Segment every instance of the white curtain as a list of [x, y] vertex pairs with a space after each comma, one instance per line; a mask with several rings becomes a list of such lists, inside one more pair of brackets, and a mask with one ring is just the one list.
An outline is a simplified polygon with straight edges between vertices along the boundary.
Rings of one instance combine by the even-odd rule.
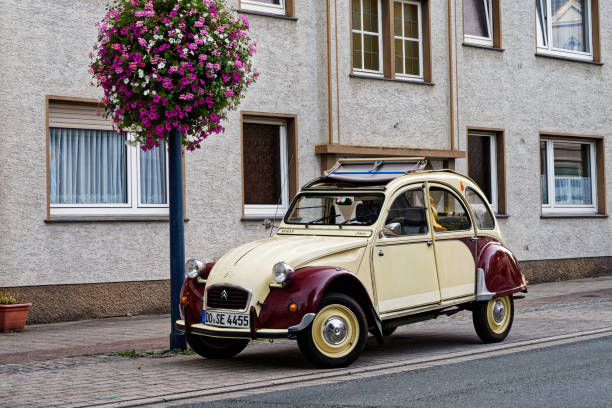
[[58, 128], [50, 128], [50, 195], [51, 203], [58, 204], [102, 204], [127, 203], [127, 148], [124, 137], [112, 131]]
[[555, 176], [555, 200], [556, 204], [567, 205], [588, 205], [592, 204], [592, 184], [591, 177], [565, 176]]
[[146, 152], [140, 150], [140, 190], [142, 204], [167, 204], [166, 183], [166, 147], [163, 141], [160, 146]]

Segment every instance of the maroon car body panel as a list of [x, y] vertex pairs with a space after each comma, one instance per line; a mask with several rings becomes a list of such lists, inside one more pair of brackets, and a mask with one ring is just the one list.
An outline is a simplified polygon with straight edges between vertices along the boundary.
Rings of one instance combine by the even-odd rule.
[[[180, 297], [187, 296], [187, 301], [186, 306], [187, 316], [184, 316], [190, 324], [196, 323], [200, 323], [202, 319], [203, 299], [205, 287], [205, 283], [199, 283], [196, 278], [191, 278], [187, 277], [182, 287]], [[207, 263], [204, 269], [199, 277], [206, 280], [215, 263]], [[181, 308], [185, 307], [181, 304]]]
[[509, 250], [496, 240], [488, 237], [480, 237], [478, 241], [478, 248], [479, 254], [477, 262], [477, 268], [482, 268], [484, 272], [487, 289], [498, 297], [520, 292], [526, 289], [526, 285], [518, 262], [510, 250]]
[[[341, 276], [349, 277], [363, 287], [360, 281], [351, 272], [331, 266], [318, 266], [314, 267], [306, 267], [296, 270], [286, 286], [282, 288], [271, 288], [270, 292], [265, 301], [258, 318], [260, 327], [270, 329], [284, 329], [299, 324], [303, 316], [308, 313], [316, 313], [321, 299], [330, 283]], [[288, 311], [288, 305], [294, 301], [299, 307], [298, 312], [292, 313]]]

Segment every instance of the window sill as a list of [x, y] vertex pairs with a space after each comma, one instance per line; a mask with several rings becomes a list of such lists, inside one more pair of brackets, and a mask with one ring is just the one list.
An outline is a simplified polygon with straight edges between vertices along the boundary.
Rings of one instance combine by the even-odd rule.
[[462, 45], [462, 46], [466, 47], [470, 47], [484, 49], [501, 52], [505, 51], [505, 49], [503, 48], [496, 48], [498, 47], [484, 45], [471, 43], [467, 42], [463, 42]]
[[[71, 223], [94, 222], [169, 222], [169, 216], [53, 216], [44, 220], [45, 223]], [[189, 222], [189, 218], [185, 218], [184, 221]]]
[[247, 14], [260, 16], [267, 17], [283, 19], [293, 21], [298, 21], [298, 18], [286, 15], [287, 14], [280, 14], [270, 13], [252, 10], [244, 9], [239, 9], [238, 8], [237, 13], [242, 14]]
[[536, 51], [535, 56], [538, 57], [566, 61], [596, 65], [600, 66], [605, 65], [601, 62], [598, 62], [598, 61], [575, 58], [559, 55], [546, 54], [537, 52]]
[[495, 214], [495, 217], [498, 219], [506, 219], [510, 217], [508, 214]]
[[278, 221], [282, 221], [284, 217], [284, 213], [280, 215], [275, 216], [271, 215], [270, 216], [258, 215], [254, 215], [248, 216], [250, 215], [242, 216], [239, 221], [261, 221], [270, 220], [275, 222]]
[[354, 78], [367, 79], [378, 80], [395, 82], [420, 85], [434, 86], [434, 83], [417, 80], [403, 79], [395, 78], [391, 78], [375, 76], [364, 75], [352, 73], [348, 76]]
[[560, 213], [556, 214], [554, 213], [550, 213], [548, 214], [542, 214], [540, 218], [608, 218], [608, 214], [592, 213]]

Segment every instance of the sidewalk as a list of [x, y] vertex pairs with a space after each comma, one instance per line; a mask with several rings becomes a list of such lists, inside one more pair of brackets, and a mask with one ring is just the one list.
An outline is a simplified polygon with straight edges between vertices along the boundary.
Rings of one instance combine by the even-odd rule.
[[[170, 328], [170, 315], [150, 315], [148, 316], [122, 317], [27, 326], [25, 331], [21, 333], [0, 334], [0, 364], [10, 364], [57, 359], [67, 357], [117, 352], [133, 349], [137, 351], [158, 350], [168, 349], [168, 336]], [[516, 302], [517, 310], [555, 303], [569, 303], [601, 298], [612, 298], [612, 276], [531, 285], [525, 299]]]

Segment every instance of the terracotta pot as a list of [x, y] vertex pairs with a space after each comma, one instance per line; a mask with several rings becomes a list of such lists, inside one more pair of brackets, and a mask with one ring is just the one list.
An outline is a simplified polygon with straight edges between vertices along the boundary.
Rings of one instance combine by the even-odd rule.
[[27, 315], [29, 308], [33, 304], [29, 303], [21, 304], [0, 305], [0, 332], [4, 332], [15, 331], [20, 332], [24, 330]]

